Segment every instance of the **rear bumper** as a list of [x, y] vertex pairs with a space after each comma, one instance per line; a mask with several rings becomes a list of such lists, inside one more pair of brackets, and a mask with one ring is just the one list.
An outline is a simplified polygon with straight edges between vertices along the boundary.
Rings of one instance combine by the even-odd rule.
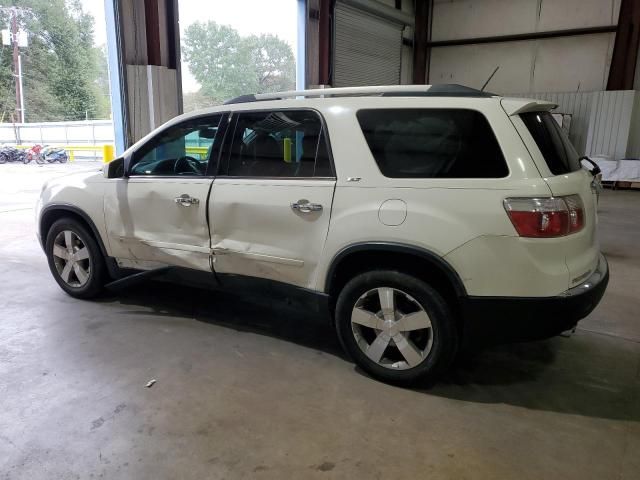
[[536, 340], [552, 337], [572, 328], [583, 318], [593, 311], [600, 301], [606, 289], [609, 278], [609, 268], [605, 258], [601, 253], [596, 270], [581, 284], [553, 297], [467, 297], [462, 303], [463, 329], [463, 346], [470, 346]]

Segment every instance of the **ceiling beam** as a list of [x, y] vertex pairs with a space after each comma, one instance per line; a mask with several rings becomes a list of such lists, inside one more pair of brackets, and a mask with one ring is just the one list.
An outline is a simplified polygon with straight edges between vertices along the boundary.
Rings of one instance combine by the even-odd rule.
[[550, 31], [534, 32], [527, 33], [485, 37], [467, 38], [428, 42], [428, 46], [433, 47], [439, 47], [491, 43], [522, 41], [543, 39], [594, 34], [616, 32], [618, 26], [614, 25], [600, 26]]

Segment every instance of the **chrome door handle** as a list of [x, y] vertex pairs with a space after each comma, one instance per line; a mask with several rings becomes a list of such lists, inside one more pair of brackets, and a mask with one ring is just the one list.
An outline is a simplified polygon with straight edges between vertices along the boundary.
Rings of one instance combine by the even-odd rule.
[[323, 210], [323, 206], [321, 204], [311, 203], [306, 199], [302, 199], [297, 202], [291, 204], [291, 208], [295, 211], [298, 211], [302, 213], [307, 213], [321, 211]]
[[182, 206], [187, 207], [199, 204], [199, 199], [191, 197], [187, 194], [183, 194], [179, 196], [174, 198], [175, 203]]

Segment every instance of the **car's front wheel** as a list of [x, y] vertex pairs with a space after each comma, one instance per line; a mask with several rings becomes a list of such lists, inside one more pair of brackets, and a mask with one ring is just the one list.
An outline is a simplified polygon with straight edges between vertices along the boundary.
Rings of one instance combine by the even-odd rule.
[[45, 244], [49, 267], [56, 281], [65, 292], [76, 298], [91, 298], [96, 296], [103, 288], [105, 276], [105, 265], [103, 256], [94, 238], [84, 225], [72, 218], [63, 218], [55, 222], [48, 231]]
[[345, 285], [338, 298], [336, 308], [336, 326], [339, 338], [344, 348], [361, 368], [373, 376], [387, 382], [404, 385], [433, 379], [449, 365], [455, 354], [457, 346], [457, 330], [449, 307], [438, 292], [420, 279], [397, 271], [372, 271], [356, 276]]

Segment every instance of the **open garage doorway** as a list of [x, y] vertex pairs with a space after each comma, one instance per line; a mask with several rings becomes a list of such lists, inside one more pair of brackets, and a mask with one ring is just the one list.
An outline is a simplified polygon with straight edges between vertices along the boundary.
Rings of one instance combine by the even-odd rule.
[[298, 16], [299, 0], [279, 0], [266, 2], [261, 0], [236, 0], [232, 2], [212, 2], [205, 5], [199, 0], [179, 0], [180, 35], [182, 66], [182, 84], [184, 112], [221, 104], [226, 100], [243, 94], [271, 92], [294, 89], [296, 84], [298, 33]]
[[106, 145], [110, 148], [113, 143], [113, 131], [107, 58], [104, 2], [92, 0], [69, 1], [63, 0], [21, 0], [0, 4], [0, 29], [2, 33], [2, 46], [0, 56], [0, 163], [35, 164], [64, 163], [76, 160], [102, 161]]

